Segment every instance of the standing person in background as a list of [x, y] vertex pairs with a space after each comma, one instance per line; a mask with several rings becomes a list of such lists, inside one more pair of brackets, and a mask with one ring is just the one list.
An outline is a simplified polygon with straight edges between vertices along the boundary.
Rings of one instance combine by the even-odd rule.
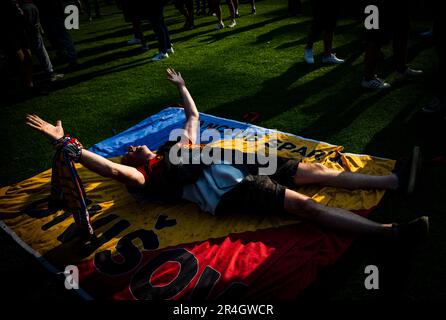
[[26, 24], [24, 14], [17, 1], [15, 0], [9, 0], [7, 1], [0, 1], [0, 34], [2, 37], [2, 43], [0, 43], [4, 48], [7, 54], [13, 56], [19, 63], [19, 71], [21, 83], [27, 94], [32, 96], [41, 94], [39, 90], [35, 87], [33, 80], [32, 57], [29, 41], [26, 32]]
[[[92, 0], [83, 0], [84, 7], [88, 16], [89, 21], [92, 21], [92, 16], [91, 3], [90, 1]], [[93, 0], [93, 2], [95, 13], [95, 18], [101, 18], [99, 0]]]
[[39, 9], [42, 26], [51, 44], [56, 50], [59, 58], [67, 61], [69, 65], [67, 69], [73, 71], [79, 69], [79, 64], [76, 50], [72, 41], [71, 37], [64, 24], [65, 18], [63, 0], [35, 0], [34, 2]]
[[169, 52], [170, 54], [174, 53], [170, 39], [169, 33], [164, 21], [164, 8], [166, 4], [167, 0], [159, 0], [157, 1], [151, 1], [148, 3], [149, 7], [149, 19], [152, 24], [155, 33], [157, 37], [158, 43], [158, 52], [150, 59], [154, 62], [169, 58]]
[[392, 41], [394, 58], [395, 76], [396, 80], [405, 80], [421, 75], [422, 71], [409, 68], [407, 64], [407, 54], [408, 38], [410, 27], [410, 22], [409, 5], [406, 1], [400, 0], [384, 1], [386, 0], [368, 0], [363, 2], [362, 13], [367, 5], [376, 5], [379, 10], [379, 29], [365, 30], [366, 46], [364, 58], [364, 75], [361, 84], [365, 89], [386, 89], [391, 87], [390, 84], [377, 77], [376, 72], [377, 65], [381, 55], [381, 47]]
[[27, 36], [29, 40], [30, 47], [32, 52], [36, 57], [45, 74], [45, 78], [51, 81], [55, 81], [63, 78], [63, 74], [59, 74], [55, 72], [52, 64], [44, 44], [40, 22], [39, 13], [37, 7], [33, 4], [33, 0], [20, 0], [19, 2], [22, 10], [25, 24], [25, 29]]
[[[221, 0], [210, 0], [210, 2], [212, 10], [215, 14], [218, 20], [218, 21], [215, 28], [218, 30], [223, 29], [225, 26], [223, 22], [222, 15], [221, 4]], [[228, 25], [229, 28], [232, 28], [236, 26], [236, 20], [235, 20], [237, 13], [237, 8], [238, 10], [237, 3], [233, 0], [227, 0], [228, 8], [229, 6], [230, 16], [230, 22]]]
[[309, 64], [314, 64], [313, 45], [321, 34], [323, 35], [324, 53], [323, 52], [322, 62], [330, 64], [340, 64], [345, 61], [336, 57], [332, 50], [333, 39], [337, 21], [339, 8], [341, 4], [339, 0], [311, 0], [313, 20], [308, 36], [307, 45], [304, 51], [304, 61]]
[[119, 4], [123, 11], [124, 17], [125, 22], [132, 23], [132, 28], [134, 36], [129, 40], [127, 42], [128, 45], [133, 45], [140, 44], [143, 51], [148, 51], [149, 49], [147, 42], [142, 31], [141, 20], [150, 18], [148, 13], [149, 9], [147, 4], [140, 3], [138, 0], [121, 0]]
[[[235, 9], [235, 17], [238, 18], [239, 16], [239, 10], [238, 12], [239, 4], [239, 0], [233, 0], [233, 2]], [[256, 7], [255, 0], [250, 0], [251, 8], [251, 14], [256, 14]]]
[[193, 0], [174, 0], [175, 7], [180, 11], [180, 13], [184, 15], [185, 19], [184, 29], [189, 30], [193, 29], [195, 28], [194, 23], [194, 15]]
[[206, 15], [206, 12], [207, 0], [196, 0], [196, 14], [199, 15]]

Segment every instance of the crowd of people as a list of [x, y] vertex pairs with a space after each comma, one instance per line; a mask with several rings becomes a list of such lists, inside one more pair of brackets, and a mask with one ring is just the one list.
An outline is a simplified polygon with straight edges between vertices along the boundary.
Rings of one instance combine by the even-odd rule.
[[[6, 0], [1, 2], [1, 29], [4, 34], [2, 52], [14, 57], [18, 64], [18, 68], [23, 85], [29, 93], [36, 91], [33, 79], [33, 64], [32, 59], [34, 55], [44, 74], [44, 80], [55, 81], [63, 78], [63, 74], [56, 72], [44, 43], [49, 43], [56, 53], [57, 60], [68, 63], [67, 72], [79, 69], [79, 64], [75, 47], [69, 33], [64, 26], [64, 0]], [[221, 0], [160, 0], [154, 1], [116, 0], [117, 7], [122, 10], [125, 22], [131, 24], [134, 36], [128, 40], [128, 45], [140, 45], [143, 51], [149, 50], [141, 25], [149, 20], [158, 41], [158, 50], [151, 60], [155, 62], [168, 58], [174, 51], [168, 29], [164, 20], [164, 7], [172, 2], [184, 18], [184, 30], [195, 29], [195, 16], [212, 15], [216, 18], [215, 28], [219, 30], [225, 28], [224, 16], [228, 16], [227, 28], [235, 28], [237, 24], [236, 19], [240, 17], [239, 10], [239, 0], [226, 0], [229, 13], [224, 13]], [[387, 89], [391, 85], [377, 76], [376, 72], [377, 66], [382, 59], [382, 47], [390, 43], [393, 47], [395, 78], [401, 80], [417, 77], [423, 72], [408, 66], [407, 58], [410, 17], [409, 2], [398, 0], [393, 1], [375, 0], [354, 2], [364, 19], [364, 6], [374, 4], [380, 9], [380, 30], [364, 30], [364, 70], [361, 85], [368, 89]], [[342, 1], [308, 0], [311, 8], [312, 22], [308, 32], [307, 43], [303, 52], [303, 60], [310, 65], [315, 63], [313, 44], [321, 37], [323, 42], [323, 52], [321, 62], [325, 64], [341, 64], [345, 61], [333, 52], [333, 41]], [[74, 2], [90, 22], [101, 17], [101, 5], [99, 0], [78, 0]], [[297, 16], [302, 14], [302, 0], [288, 0], [288, 16]], [[434, 37], [439, 40], [442, 36], [443, 23], [437, 14], [434, 25]], [[246, 5], [250, 5], [250, 14], [257, 14], [256, 0], [245, 0]], [[441, 94], [436, 106], [427, 110], [442, 108], [444, 101]], [[435, 40], [439, 52], [441, 52], [441, 41]], [[103, 0], [103, 4], [108, 5], [112, 4], [112, 0]], [[440, 53], [440, 69], [445, 67]]]

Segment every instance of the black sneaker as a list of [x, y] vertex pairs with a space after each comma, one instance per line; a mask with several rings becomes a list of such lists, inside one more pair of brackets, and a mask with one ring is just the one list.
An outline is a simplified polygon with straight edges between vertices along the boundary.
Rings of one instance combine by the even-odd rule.
[[417, 180], [421, 167], [421, 152], [419, 146], [415, 146], [412, 153], [410, 160], [402, 160], [398, 162], [394, 171], [397, 176], [398, 180], [398, 190], [405, 194], [410, 195], [414, 192], [416, 186]]
[[395, 233], [395, 239], [399, 242], [403, 244], [415, 245], [424, 242], [428, 239], [429, 233], [429, 219], [427, 216], [423, 216], [416, 219], [406, 223], [393, 224], [393, 228]]

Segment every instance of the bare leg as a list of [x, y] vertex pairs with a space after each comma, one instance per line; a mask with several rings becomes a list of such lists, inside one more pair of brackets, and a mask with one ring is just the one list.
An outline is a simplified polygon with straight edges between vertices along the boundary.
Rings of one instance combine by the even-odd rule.
[[216, 15], [217, 18], [219, 22], [222, 22], [222, 13], [220, 4], [220, 0], [209, 0], [211, 1], [210, 3], [213, 11]]
[[393, 43], [393, 51], [396, 65], [395, 66], [397, 72], [403, 73], [406, 71], [407, 67], [407, 50], [408, 34], [405, 32], [399, 32], [394, 36]]
[[233, 1], [235, 12], [236, 17], [238, 17], [239, 13], [239, 0], [233, 0]]
[[314, 184], [352, 189], [389, 189], [394, 190], [398, 188], [398, 180], [397, 176], [393, 174], [385, 176], [375, 176], [358, 173], [344, 172], [330, 169], [320, 164], [314, 164], [300, 163], [297, 171], [294, 177], [294, 182], [297, 185]]
[[235, 19], [236, 15], [236, 6], [234, 2], [234, 0], [227, 0], [227, 4], [229, 9], [231, 18], [234, 19]]
[[370, 220], [343, 209], [327, 207], [318, 203], [306, 196], [292, 190], [286, 188], [284, 207], [285, 211], [292, 214], [305, 221], [312, 222], [320, 226], [342, 231], [366, 235], [372, 235], [390, 237], [394, 235], [394, 231], [391, 224], [381, 224]]
[[32, 58], [30, 50], [26, 49], [21, 49], [16, 52], [16, 54], [20, 62], [20, 66], [22, 77], [23, 85], [27, 88], [31, 88], [35, 85], [33, 85], [32, 72]]
[[324, 48], [324, 55], [327, 56], [331, 55], [332, 51], [333, 38], [334, 34], [332, 31], [325, 31], [323, 38]]
[[366, 49], [365, 48], [364, 63], [364, 76], [365, 80], [369, 81], [375, 78], [375, 73], [379, 58], [379, 54], [380, 48], [377, 44], [372, 43], [368, 43]]
[[313, 45], [316, 41], [320, 34], [320, 32], [319, 31], [315, 31], [315, 28], [311, 27], [308, 33], [306, 49], [313, 49]]
[[140, 39], [143, 46], [146, 45], [146, 41], [144, 35], [142, 31], [141, 22], [140, 20], [136, 20], [132, 21], [133, 30], [135, 38]]

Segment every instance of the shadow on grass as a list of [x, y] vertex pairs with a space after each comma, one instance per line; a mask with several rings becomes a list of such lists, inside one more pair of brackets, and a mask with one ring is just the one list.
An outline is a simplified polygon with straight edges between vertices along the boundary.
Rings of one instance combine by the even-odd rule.
[[267, 24], [274, 23], [282, 20], [288, 17], [281, 15], [279, 16], [275, 16], [275, 17], [268, 20], [263, 20], [256, 23], [251, 24], [244, 26], [236, 27], [230, 30], [221, 30], [211, 35], [206, 39], [202, 39], [201, 42], [212, 43], [223, 40], [229, 36], [232, 36], [255, 29], [263, 27]]
[[[302, 112], [318, 112], [325, 111], [317, 120], [303, 130], [300, 134], [310, 137], [322, 140], [327, 139], [349, 125], [365, 111], [383, 98], [398, 86], [394, 85], [390, 90], [373, 92], [367, 97], [363, 99], [358, 103], [354, 104], [362, 96], [368, 92], [360, 87], [360, 77], [350, 86], [344, 86], [333, 94], [325, 97], [317, 103], [303, 109]], [[381, 75], [385, 78], [393, 72], [392, 63], [393, 57], [390, 57], [383, 62], [385, 67], [382, 71]], [[409, 61], [419, 54], [425, 47], [417, 43], [408, 50]], [[356, 66], [350, 71], [354, 74], [359, 73], [364, 66], [361, 64]], [[336, 101], [336, 106], [332, 108], [332, 101]], [[336, 77], [332, 79], [336, 82]], [[381, 152], [376, 153], [381, 154]]]
[[[206, 110], [209, 113], [221, 116], [229, 115], [238, 120], [242, 119], [242, 114], [249, 111], [255, 111], [262, 112], [262, 121], [269, 119], [287, 111], [296, 105], [302, 102], [308, 97], [316, 94], [323, 90], [326, 83], [333, 83], [346, 74], [351, 67], [351, 63], [361, 54], [360, 47], [357, 42], [350, 42], [338, 48], [340, 53], [347, 57], [346, 62], [333, 68], [324, 75], [311, 80], [295, 88], [288, 89], [295, 81], [309, 73], [315, 71], [315, 67], [302, 61], [295, 64], [278, 77], [265, 81], [261, 89], [253, 95], [242, 97], [237, 100], [226, 103], [215, 108]], [[272, 109], [271, 106], [277, 106]]]
[[[131, 62], [121, 64], [79, 75], [68, 78], [61, 81], [52, 83], [50, 88], [46, 85], [42, 86], [43, 89], [47, 89], [50, 93], [59, 90], [99, 77], [107, 75], [113, 73], [120, 72], [151, 63], [148, 58], [142, 58], [140, 59], [131, 61]], [[24, 102], [35, 97], [22, 94], [19, 91], [15, 90], [10, 92], [4, 97], [3, 104], [4, 108], [10, 107], [16, 104]]]
[[[336, 32], [335, 36], [336, 38], [336, 34], [342, 34], [342, 36], [349, 35], [354, 36], [358, 38], [358, 32], [360, 35], [360, 31], [358, 31], [357, 27], [360, 23], [358, 21], [354, 21], [340, 26], [336, 28]], [[307, 42], [307, 37], [305, 37], [289, 42], [283, 43], [275, 48], [278, 49], [286, 49], [306, 44]], [[301, 26], [299, 24], [297, 31], [303, 32], [304, 27], [307, 27], [308, 31], [309, 29], [310, 24], [306, 24]], [[274, 36], [278, 36], [281, 34], [274, 31], [273, 29], [272, 33], [274, 34], [270, 37], [274, 39]], [[337, 50], [336, 47], [335, 50]]]

